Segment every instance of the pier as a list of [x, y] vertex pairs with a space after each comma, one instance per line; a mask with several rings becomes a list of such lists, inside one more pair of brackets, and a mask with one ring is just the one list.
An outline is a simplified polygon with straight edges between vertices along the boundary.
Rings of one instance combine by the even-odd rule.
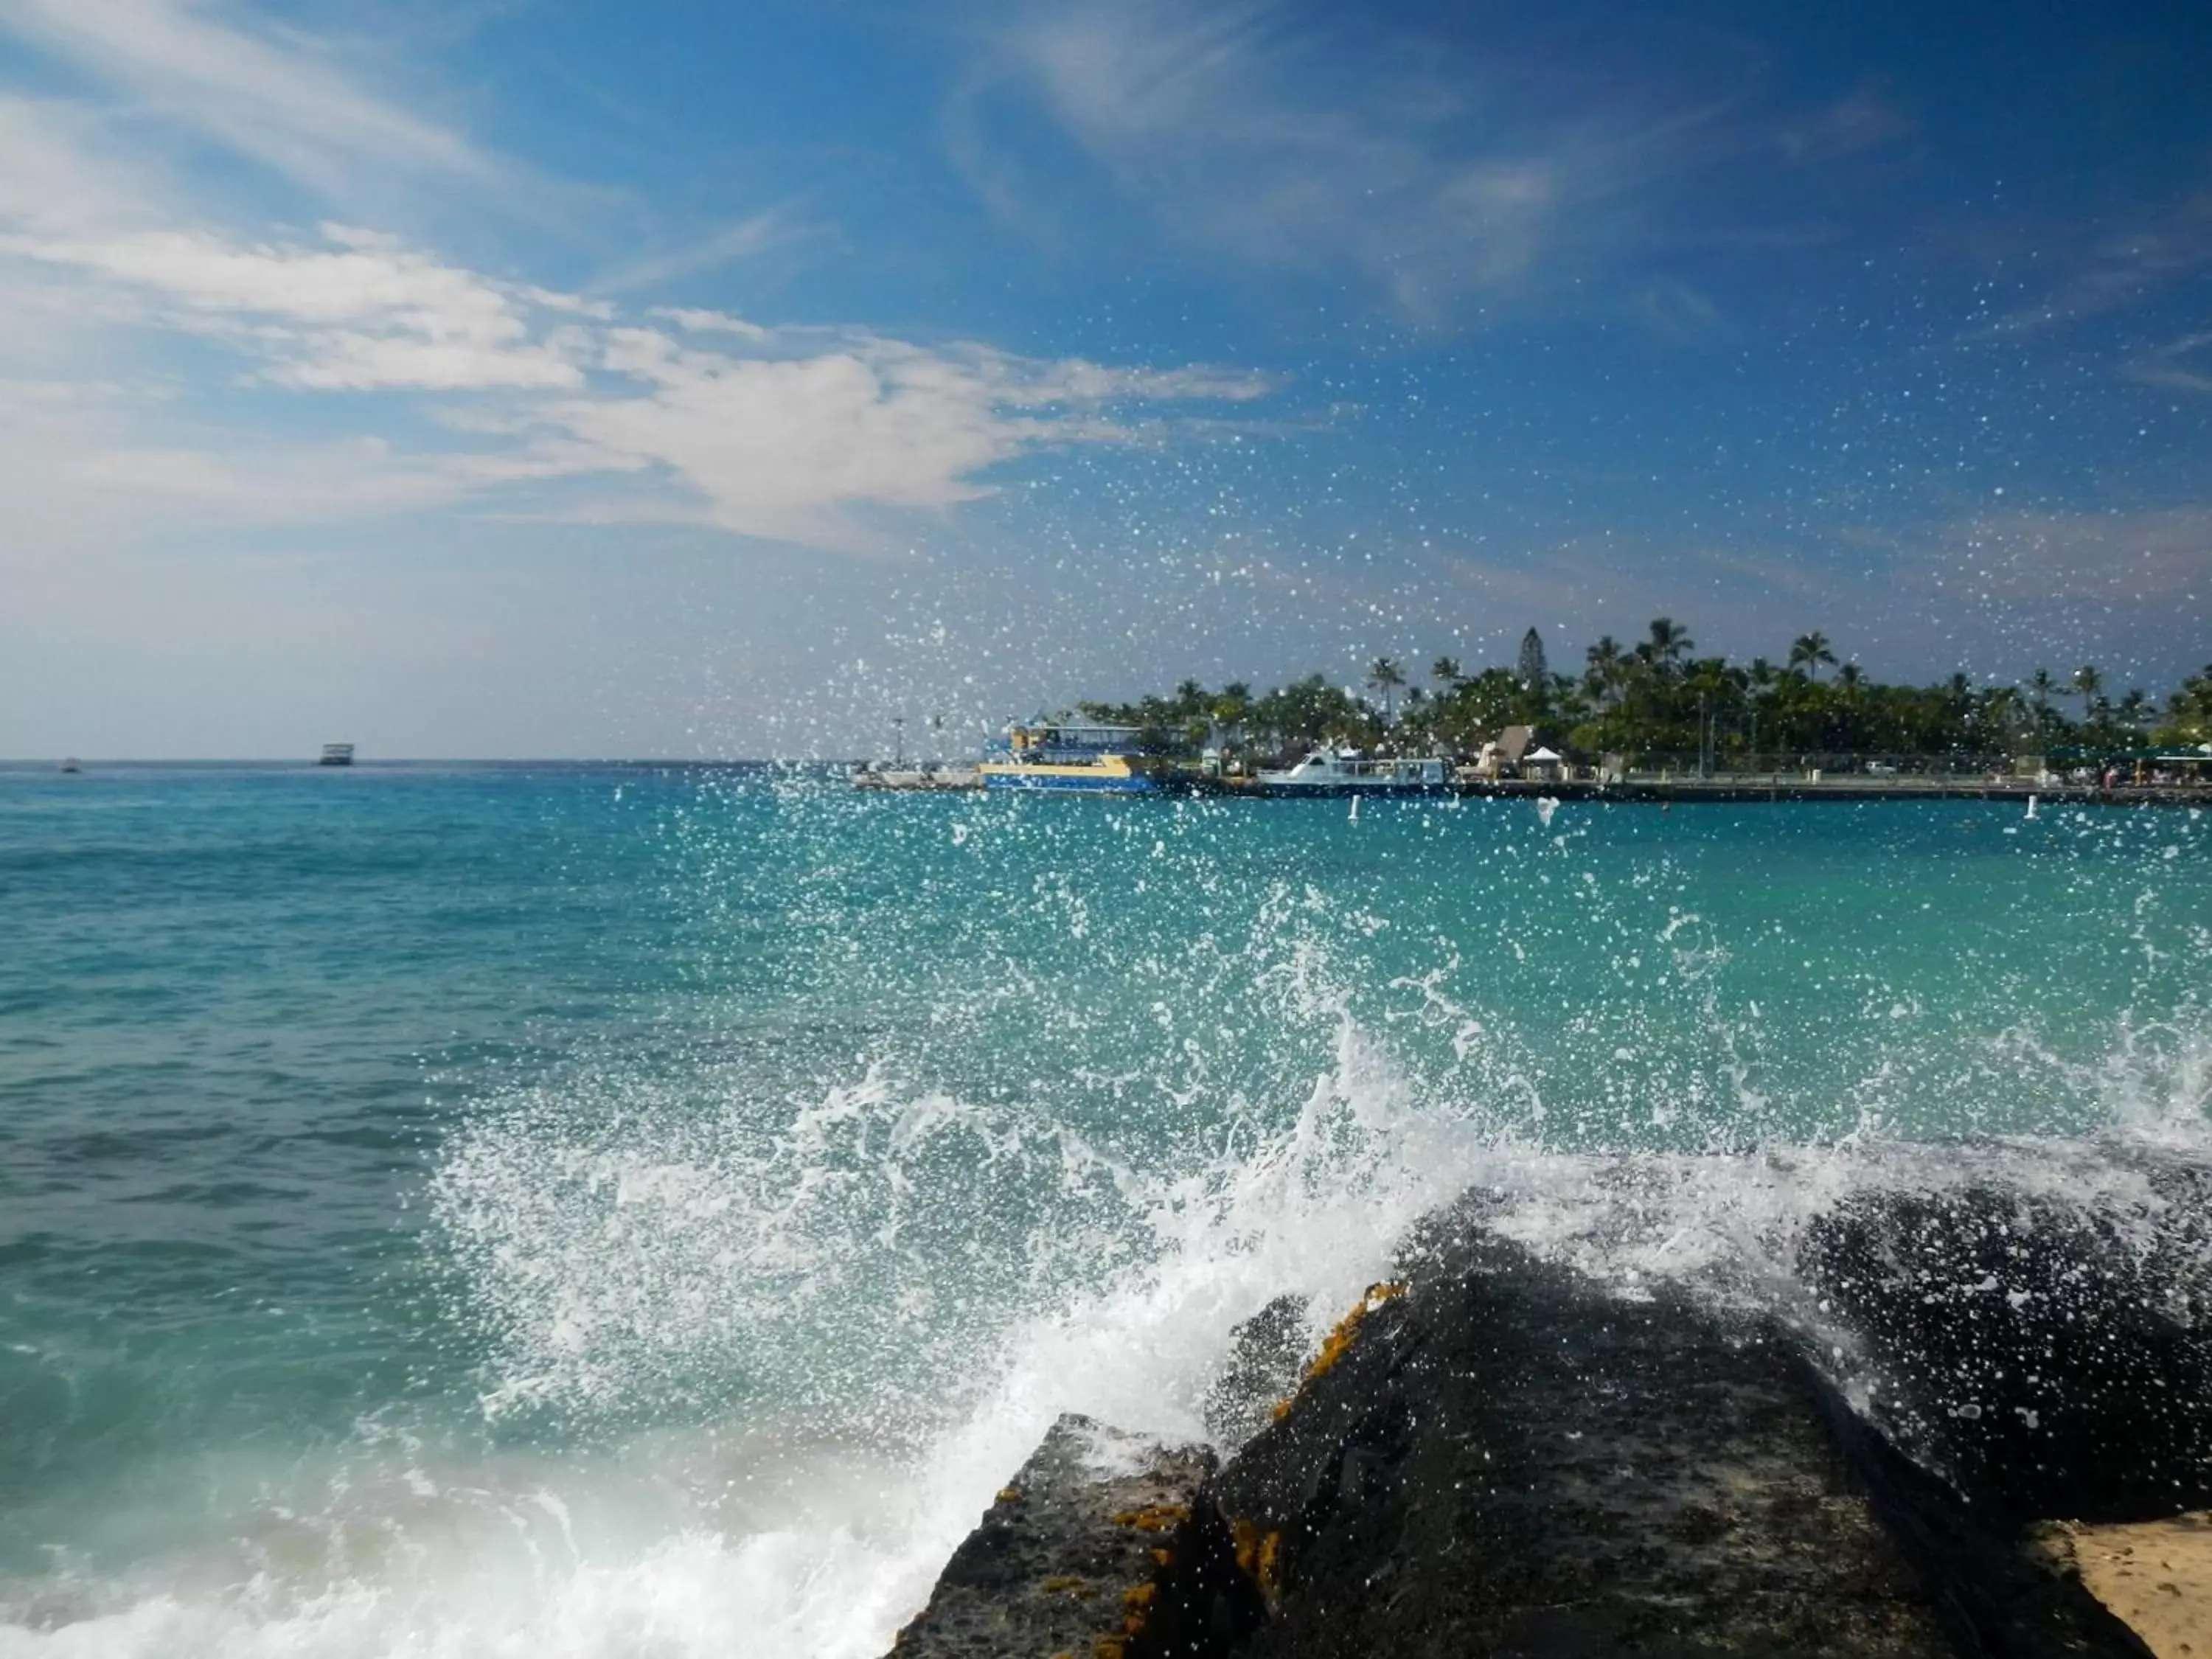
[[[1492, 779], [1460, 775], [1449, 783], [1419, 792], [1419, 798], [1453, 797], [1476, 799], [1548, 799], [1563, 802], [1673, 805], [1825, 802], [1971, 800], [2025, 805], [2189, 805], [2212, 808], [2212, 782], [2087, 784], [2025, 779], [1929, 775], [1818, 776], [1793, 773], [1717, 775], [1705, 777], [1630, 774], [1620, 779]], [[981, 790], [984, 779], [975, 767], [944, 766], [927, 769], [861, 767], [852, 774], [855, 788], [880, 792], [934, 793]], [[1176, 775], [1181, 792], [1218, 799], [1276, 799], [1245, 779], [1212, 777], [1190, 768]]]

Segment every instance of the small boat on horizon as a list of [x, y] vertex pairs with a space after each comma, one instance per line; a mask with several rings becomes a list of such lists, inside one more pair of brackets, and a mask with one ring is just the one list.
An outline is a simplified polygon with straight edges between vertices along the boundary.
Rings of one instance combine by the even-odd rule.
[[75, 757], [63, 758], [58, 769], [64, 774], [73, 775], [82, 773], [82, 764]]
[[352, 766], [355, 761], [355, 745], [350, 743], [330, 743], [323, 744], [318, 765], [328, 767]]

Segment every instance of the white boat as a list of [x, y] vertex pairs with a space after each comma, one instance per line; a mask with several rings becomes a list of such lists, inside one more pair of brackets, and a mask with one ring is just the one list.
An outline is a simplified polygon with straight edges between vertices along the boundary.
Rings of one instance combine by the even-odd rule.
[[1441, 757], [1371, 757], [1355, 749], [1328, 746], [1315, 750], [1288, 769], [1259, 771], [1254, 783], [1261, 793], [1280, 796], [1340, 797], [1345, 795], [1445, 793], [1452, 787], [1451, 763]]
[[318, 765], [335, 767], [353, 765], [355, 757], [355, 745], [349, 743], [331, 743], [323, 745]]

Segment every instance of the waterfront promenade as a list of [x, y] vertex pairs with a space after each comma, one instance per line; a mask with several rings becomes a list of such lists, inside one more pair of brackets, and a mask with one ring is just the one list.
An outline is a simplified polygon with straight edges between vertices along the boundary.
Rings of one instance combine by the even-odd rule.
[[1731, 803], [1750, 801], [1831, 801], [1975, 799], [2025, 804], [2032, 799], [2041, 804], [2174, 805], [2212, 806], [2212, 783], [2117, 784], [2108, 788], [2098, 784], [1938, 775], [1811, 776], [1796, 772], [1716, 775], [1705, 777], [1632, 773], [1619, 781], [1459, 779], [1455, 787], [1462, 796], [1482, 798], [1538, 798], [1583, 801]]

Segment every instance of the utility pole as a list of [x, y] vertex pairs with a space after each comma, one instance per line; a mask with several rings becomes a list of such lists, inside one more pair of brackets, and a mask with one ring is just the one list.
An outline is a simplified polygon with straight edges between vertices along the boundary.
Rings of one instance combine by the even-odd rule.
[[892, 719], [895, 732], [895, 767], [903, 767], [903, 727], [905, 721], [903, 715], [895, 715]]

